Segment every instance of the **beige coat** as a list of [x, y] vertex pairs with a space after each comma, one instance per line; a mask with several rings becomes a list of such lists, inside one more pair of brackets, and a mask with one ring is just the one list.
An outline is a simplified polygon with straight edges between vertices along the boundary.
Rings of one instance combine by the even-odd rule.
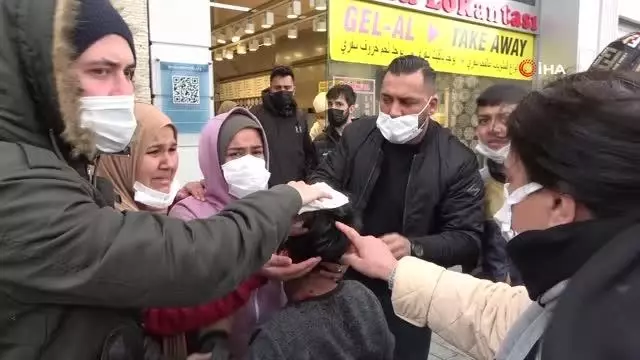
[[493, 360], [510, 327], [532, 302], [523, 286], [512, 287], [504, 283], [495, 283], [445, 269], [434, 264], [412, 257], [405, 257], [399, 261], [394, 280], [392, 295], [392, 303], [397, 316], [414, 325], [422, 327], [427, 326], [448, 342], [477, 359]]

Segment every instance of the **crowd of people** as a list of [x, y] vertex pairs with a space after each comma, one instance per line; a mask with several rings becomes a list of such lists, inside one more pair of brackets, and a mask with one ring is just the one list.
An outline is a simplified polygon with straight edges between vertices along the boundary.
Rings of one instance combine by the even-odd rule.
[[[295, 75], [290, 67], [275, 66], [261, 104], [248, 110], [226, 102], [200, 133], [198, 160], [203, 177], [182, 187], [177, 181], [179, 136], [170, 118], [152, 105], [135, 102], [133, 80], [137, 60], [132, 32], [108, 0], [0, 0], [0, 267], [0, 359], [131, 360], [268, 359], [427, 360], [432, 331], [476, 359], [520, 360], [635, 359], [640, 355], [637, 339], [638, 255], [640, 180], [640, 73], [640, 51], [619, 38], [603, 52], [624, 54], [615, 59], [600, 55], [588, 71], [567, 76], [535, 91], [508, 84], [490, 85], [476, 100], [478, 146], [472, 151], [432, 118], [438, 106], [435, 71], [426, 60], [412, 55], [396, 57], [383, 73], [378, 114], [355, 119], [356, 93], [349, 85], [334, 85], [314, 104], [325, 116], [319, 128], [310, 128], [295, 99]], [[461, 264], [463, 273], [447, 269]]]

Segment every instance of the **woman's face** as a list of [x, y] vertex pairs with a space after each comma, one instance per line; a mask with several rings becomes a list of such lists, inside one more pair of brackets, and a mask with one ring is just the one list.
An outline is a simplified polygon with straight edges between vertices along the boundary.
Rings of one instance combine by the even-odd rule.
[[174, 178], [179, 163], [178, 158], [176, 135], [172, 126], [165, 126], [160, 129], [150, 144], [146, 149], [141, 161], [137, 167], [136, 180], [149, 188], [166, 193], [169, 193], [171, 189], [171, 184]]
[[224, 163], [242, 157], [246, 155], [250, 155], [264, 159], [264, 151], [262, 138], [258, 129], [246, 128], [239, 131], [232, 139], [227, 149], [225, 156]]
[[[541, 230], [560, 225], [570, 223], [576, 220], [577, 209], [576, 204], [572, 197], [568, 195], [559, 193], [553, 190], [544, 188], [530, 194], [520, 202], [511, 207], [512, 218], [511, 223], [512, 229], [519, 233], [530, 230]], [[525, 168], [515, 152], [512, 150], [509, 154], [505, 163], [509, 194], [526, 185], [530, 182]]]

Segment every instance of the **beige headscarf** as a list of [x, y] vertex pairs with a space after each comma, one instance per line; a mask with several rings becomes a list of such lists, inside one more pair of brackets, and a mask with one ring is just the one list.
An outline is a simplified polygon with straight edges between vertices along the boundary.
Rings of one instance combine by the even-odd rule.
[[131, 152], [130, 156], [115, 155], [101, 155], [96, 174], [111, 181], [114, 186], [116, 192], [120, 197], [120, 202], [115, 206], [119, 210], [138, 211], [139, 209], [134, 200], [134, 191], [133, 187], [136, 181], [135, 176], [137, 167], [142, 158], [161, 128], [168, 126], [172, 128], [177, 137], [177, 130], [168, 117], [153, 105], [140, 103], [136, 103], [134, 112], [138, 125], [137, 135], [135, 140], [131, 143]]
[[222, 103], [219, 108], [217, 114], [220, 114], [228, 112], [234, 108], [239, 106], [238, 105], [237, 103], [233, 101], [227, 100]]

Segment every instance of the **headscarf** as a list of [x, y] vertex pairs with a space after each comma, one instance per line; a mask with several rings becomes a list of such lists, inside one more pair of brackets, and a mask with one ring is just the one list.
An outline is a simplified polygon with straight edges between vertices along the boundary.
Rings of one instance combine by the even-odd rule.
[[[255, 127], [251, 125], [242, 127], [237, 124], [226, 124], [223, 130], [223, 124], [228, 120], [243, 119], [238, 122], [246, 124], [246, 118], [252, 119], [261, 131], [266, 164], [269, 164], [268, 142], [259, 120], [245, 108], [237, 107], [226, 113], [220, 114], [209, 121], [202, 131], [199, 144], [199, 160], [200, 168], [204, 176], [205, 188], [205, 201], [200, 201], [192, 197], [188, 197], [173, 206], [169, 215], [186, 220], [208, 218], [218, 213], [234, 199], [231, 195], [221, 167], [225, 153], [219, 151], [219, 142], [227, 142], [241, 130]], [[286, 301], [281, 282], [269, 281], [270, 282], [254, 292], [246, 305], [235, 313], [232, 329], [229, 340], [233, 355], [238, 358], [244, 358], [250, 338], [251, 333], [256, 329], [257, 324], [282, 308]], [[235, 133], [229, 130], [234, 129]], [[245, 115], [240, 117], [236, 115]]]
[[135, 108], [135, 116], [138, 123], [137, 137], [131, 145], [131, 152], [129, 156], [115, 155], [101, 155], [96, 174], [111, 181], [117, 194], [120, 196], [120, 200], [116, 205], [117, 210], [139, 211], [139, 207], [134, 200], [134, 185], [136, 181], [135, 176], [137, 168], [148, 148], [154, 140], [161, 129], [166, 126], [170, 126], [177, 138], [177, 130], [168, 116], [152, 105], [140, 103], [136, 103]]
[[234, 108], [238, 107], [238, 104], [235, 102], [228, 100], [226, 101], [224, 101], [220, 106], [218, 110], [218, 114], [220, 114], [228, 112]]
[[[220, 134], [222, 126], [227, 119], [231, 119], [235, 117], [234, 115], [246, 115], [243, 117], [252, 119], [260, 130], [263, 143], [266, 164], [269, 164], [268, 146], [266, 137], [264, 131], [257, 118], [246, 109], [239, 107], [233, 109], [229, 112], [218, 115], [208, 122], [202, 130], [199, 142], [199, 165], [204, 177], [205, 189], [205, 197], [206, 201], [200, 201], [192, 197], [188, 197], [175, 205], [176, 217], [183, 217], [177, 215], [177, 212], [187, 212], [191, 214], [191, 218], [206, 218], [216, 214], [224, 208], [233, 199], [229, 192], [228, 185], [224, 177], [221, 165], [224, 162], [220, 159], [225, 156], [219, 152], [218, 145], [220, 141]], [[236, 128], [236, 133], [245, 128], [247, 127]], [[233, 137], [235, 134], [228, 134]]]

